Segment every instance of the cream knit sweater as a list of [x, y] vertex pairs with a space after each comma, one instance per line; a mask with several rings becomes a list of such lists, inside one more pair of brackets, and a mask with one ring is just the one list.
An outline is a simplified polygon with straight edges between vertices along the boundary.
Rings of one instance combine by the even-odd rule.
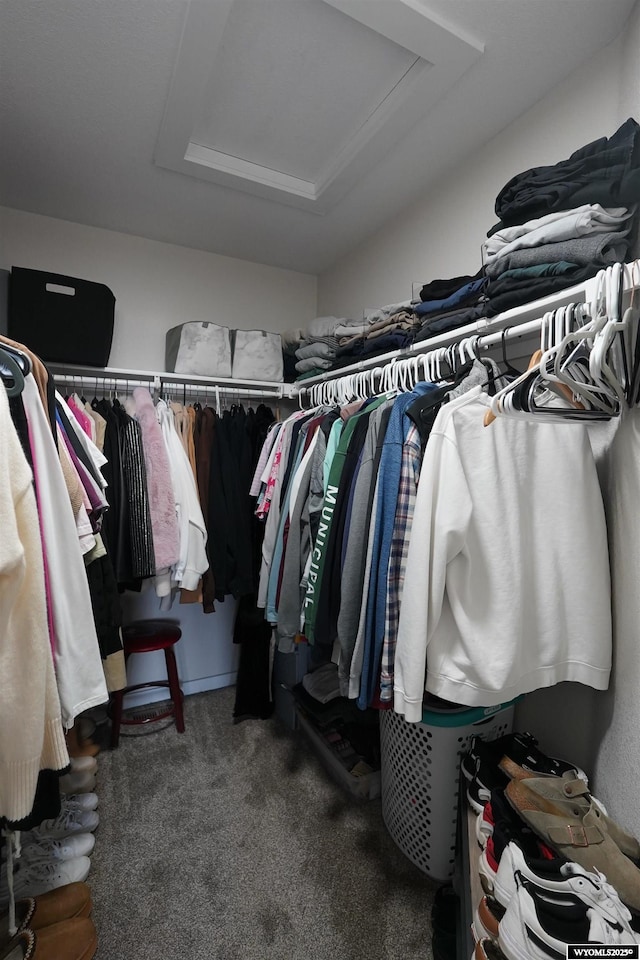
[[28, 815], [32, 809], [39, 771], [46, 768], [57, 770], [66, 767], [69, 762], [64, 736], [48, 631], [41, 539], [31, 473], [10, 415], [6, 391], [0, 381], [0, 791], [0, 817], [18, 820]]

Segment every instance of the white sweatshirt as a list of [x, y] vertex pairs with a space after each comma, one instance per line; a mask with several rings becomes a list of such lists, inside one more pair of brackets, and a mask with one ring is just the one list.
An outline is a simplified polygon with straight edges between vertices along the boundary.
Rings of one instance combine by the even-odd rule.
[[482, 423], [489, 399], [477, 389], [441, 408], [427, 445], [418, 488], [401, 609], [395, 664], [395, 709], [410, 721], [421, 721], [424, 689], [451, 702], [489, 707], [530, 691], [565, 681], [577, 681], [601, 690], [608, 687], [611, 658], [610, 578], [604, 510], [593, 456], [585, 428], [579, 424], [545, 424], [500, 418], [487, 428]]

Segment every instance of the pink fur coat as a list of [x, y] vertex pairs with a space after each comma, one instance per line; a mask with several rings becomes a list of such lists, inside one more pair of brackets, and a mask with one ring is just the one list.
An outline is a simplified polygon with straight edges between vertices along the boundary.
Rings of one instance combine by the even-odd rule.
[[151, 395], [145, 387], [136, 387], [133, 392], [136, 410], [136, 418], [140, 424], [143, 444], [155, 558], [157, 572], [171, 567], [179, 559], [180, 549], [179, 531], [176, 514], [176, 504], [167, 452]]

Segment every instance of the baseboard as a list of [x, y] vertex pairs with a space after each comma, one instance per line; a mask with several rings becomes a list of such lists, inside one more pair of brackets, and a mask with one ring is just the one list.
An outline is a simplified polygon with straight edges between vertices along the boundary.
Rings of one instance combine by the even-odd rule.
[[[181, 685], [185, 696], [234, 685], [237, 677], [237, 672], [230, 673], [184, 681]], [[159, 687], [140, 690], [128, 695], [124, 699], [124, 709], [135, 707], [168, 699], [169, 693], [168, 688]]]

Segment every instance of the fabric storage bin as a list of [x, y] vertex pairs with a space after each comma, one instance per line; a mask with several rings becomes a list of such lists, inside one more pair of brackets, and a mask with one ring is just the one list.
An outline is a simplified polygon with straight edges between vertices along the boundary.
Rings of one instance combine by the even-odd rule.
[[284, 371], [283, 362], [282, 339], [280, 334], [259, 330], [234, 330], [234, 338], [232, 375], [235, 379], [273, 381], [278, 382], [283, 380]]
[[453, 712], [424, 711], [421, 723], [410, 723], [392, 710], [381, 711], [382, 814], [387, 830], [406, 857], [428, 876], [440, 882], [448, 882], [454, 871], [459, 786], [460, 759], [467, 752], [472, 736], [477, 735], [489, 741], [512, 731], [515, 700], [508, 703], [486, 708], [471, 708]]
[[171, 372], [209, 377], [230, 378], [232, 374], [231, 332], [229, 328], [207, 321], [193, 321], [184, 323], [167, 331], [165, 356], [166, 370]]
[[12, 266], [9, 291], [9, 336], [22, 343], [46, 361], [103, 367], [108, 365], [114, 328], [115, 296], [106, 285], [72, 277]]

